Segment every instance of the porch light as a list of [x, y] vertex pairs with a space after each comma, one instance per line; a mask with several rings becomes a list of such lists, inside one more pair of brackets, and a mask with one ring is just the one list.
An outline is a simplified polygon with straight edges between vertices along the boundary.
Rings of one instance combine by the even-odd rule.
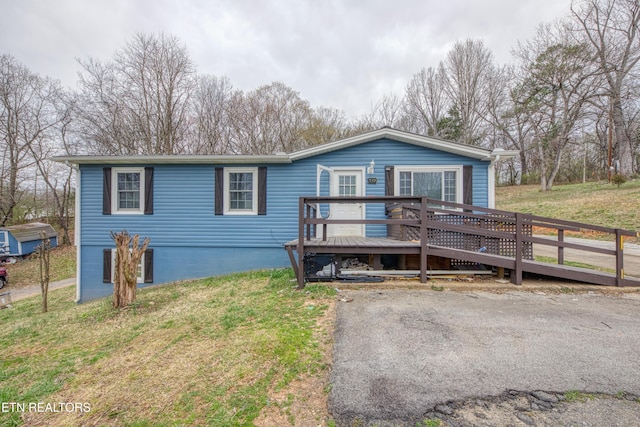
[[373, 159], [372, 159], [367, 169], [367, 174], [374, 174], [375, 172], [375, 163]]

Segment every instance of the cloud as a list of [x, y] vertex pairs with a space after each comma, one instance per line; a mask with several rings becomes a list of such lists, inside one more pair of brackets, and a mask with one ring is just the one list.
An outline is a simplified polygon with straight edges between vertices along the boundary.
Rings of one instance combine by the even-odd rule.
[[238, 89], [251, 90], [274, 81], [280, 81], [297, 91], [314, 106], [324, 105], [344, 109], [348, 115], [364, 114], [384, 93], [403, 93], [405, 83], [423, 67], [436, 66], [456, 41], [471, 38], [483, 39], [499, 63], [510, 61], [510, 51], [517, 41], [529, 38], [539, 23], [561, 16], [569, 10], [569, 0], [544, 0], [534, 1], [488, 0], [483, 1], [441, 0], [352, 1], [346, 0], [308, 1], [195, 0], [186, 2], [175, 0], [59, 0], [55, 1], [37, 0], [0, 0], [0, 53], [10, 53], [33, 71], [59, 79], [67, 86], [74, 88], [80, 68], [74, 58], [107, 60], [137, 32], [154, 33], [164, 32], [176, 36], [185, 44], [200, 72], [228, 77]]

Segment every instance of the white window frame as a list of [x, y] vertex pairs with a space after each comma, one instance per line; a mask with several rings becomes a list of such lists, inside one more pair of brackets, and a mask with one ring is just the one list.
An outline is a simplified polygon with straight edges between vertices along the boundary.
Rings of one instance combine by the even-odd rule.
[[[145, 283], [145, 259], [146, 253], [143, 253], [142, 257], [141, 257], [139, 266], [140, 274], [137, 278], [137, 284], [141, 284]], [[114, 247], [111, 250], [111, 283], [113, 284], [115, 281], [116, 251], [117, 251]]]
[[[145, 198], [145, 171], [144, 167], [129, 167], [125, 168], [112, 168], [112, 193], [111, 197], [112, 203], [112, 214], [144, 214]], [[139, 208], [135, 209], [118, 208], [118, 173], [138, 173], [140, 176], [140, 196], [139, 194], [140, 203]]]
[[[461, 165], [455, 166], [456, 165], [434, 166], [412, 166], [394, 166], [394, 195], [400, 195], [400, 172], [416, 172], [420, 173], [431, 172], [440, 172], [444, 174], [444, 172], [456, 172], [456, 198], [455, 203], [463, 203], [463, 168]], [[444, 184], [444, 176], [443, 177], [443, 186]]]
[[[229, 168], [224, 168], [224, 186], [223, 209], [224, 215], [258, 215], [258, 167], [231, 167]], [[252, 209], [230, 209], [231, 202], [230, 191], [230, 173], [249, 173], [253, 174], [252, 185]]]

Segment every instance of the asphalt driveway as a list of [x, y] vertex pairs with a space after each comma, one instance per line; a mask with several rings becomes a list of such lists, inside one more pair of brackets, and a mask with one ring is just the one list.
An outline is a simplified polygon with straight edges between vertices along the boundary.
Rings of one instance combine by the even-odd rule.
[[500, 395], [508, 390], [562, 392], [575, 390], [613, 394], [625, 392], [640, 396], [640, 293], [617, 296], [597, 294], [573, 294], [545, 295], [521, 292], [498, 294], [483, 292], [385, 291], [344, 291], [346, 299], [354, 299], [338, 305], [335, 333], [333, 370], [331, 376], [330, 410], [339, 425], [366, 424], [386, 424], [415, 425], [439, 403]]

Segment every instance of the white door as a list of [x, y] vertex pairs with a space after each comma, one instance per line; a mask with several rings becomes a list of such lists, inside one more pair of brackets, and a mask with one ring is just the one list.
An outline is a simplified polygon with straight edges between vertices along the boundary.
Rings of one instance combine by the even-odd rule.
[[[362, 169], [344, 170], [338, 170], [334, 169], [331, 178], [331, 196], [346, 197], [358, 197], [363, 196], [363, 178], [364, 174]], [[365, 219], [365, 206], [361, 203], [334, 203], [331, 207], [330, 219]], [[364, 224], [336, 224], [328, 226], [327, 236], [360, 236], [364, 235]]]

